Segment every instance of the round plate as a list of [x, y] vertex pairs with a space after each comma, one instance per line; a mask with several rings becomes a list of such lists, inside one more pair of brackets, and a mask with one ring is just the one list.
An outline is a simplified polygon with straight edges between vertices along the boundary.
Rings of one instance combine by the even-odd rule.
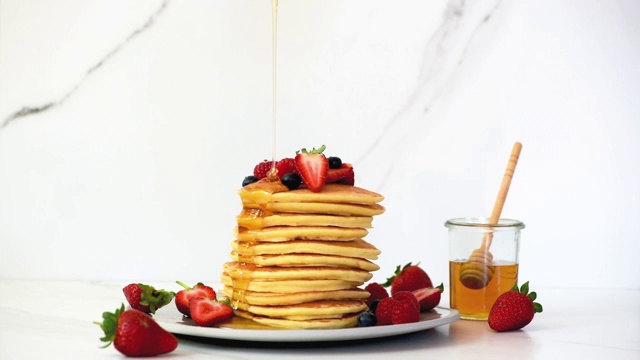
[[165, 329], [175, 334], [209, 338], [243, 341], [274, 342], [319, 342], [356, 340], [380, 338], [416, 332], [451, 323], [459, 319], [460, 317], [458, 310], [439, 307], [422, 314], [419, 322], [407, 324], [354, 328], [313, 330], [261, 329], [239, 329], [220, 327], [202, 327], [197, 325], [177, 311], [175, 307], [170, 305], [158, 311], [154, 316], [155, 321]]

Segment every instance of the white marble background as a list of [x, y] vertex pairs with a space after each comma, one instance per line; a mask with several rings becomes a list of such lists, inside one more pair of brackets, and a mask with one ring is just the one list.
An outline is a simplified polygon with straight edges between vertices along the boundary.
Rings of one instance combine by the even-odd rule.
[[[384, 194], [387, 213], [377, 218], [368, 239], [383, 251], [374, 280], [383, 280], [399, 262], [420, 261], [435, 280], [447, 282], [447, 217], [489, 215], [513, 141], [525, 144], [503, 215], [524, 221], [520, 279], [531, 281], [532, 286], [640, 288], [640, 144], [640, 1], [542, 1], [309, 1], [280, 0], [277, 99], [278, 116], [276, 157], [291, 156], [296, 149], [327, 144], [328, 152], [354, 164], [358, 184]], [[197, 280], [217, 282], [222, 263], [228, 260], [234, 218], [241, 208], [235, 192], [257, 162], [271, 156], [271, 4], [270, 0], [184, 1], [66, 0], [62, 1], [0, 0], [0, 278], [155, 280]]]

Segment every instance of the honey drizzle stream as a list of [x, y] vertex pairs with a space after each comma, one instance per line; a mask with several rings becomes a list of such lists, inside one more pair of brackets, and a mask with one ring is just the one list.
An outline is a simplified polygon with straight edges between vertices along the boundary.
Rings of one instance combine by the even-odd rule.
[[272, 171], [275, 167], [276, 157], [276, 102], [276, 81], [277, 59], [277, 20], [278, 0], [272, 0], [272, 156], [273, 166]]
[[[263, 217], [263, 208], [268, 201], [269, 195], [282, 190], [277, 188], [281, 186], [276, 168], [276, 108], [276, 78], [278, 43], [278, 0], [271, 0], [271, 31], [272, 91], [271, 145], [271, 157], [272, 165], [267, 178], [246, 187], [242, 191], [249, 191], [258, 197], [253, 199], [256, 203], [252, 206], [244, 206], [243, 212], [239, 215], [240, 217], [249, 218], [258, 214]], [[233, 284], [232, 286], [233, 290], [232, 299], [236, 301], [236, 307], [238, 301], [244, 300], [244, 294], [251, 281], [251, 274], [252, 270], [248, 269], [238, 271], [245, 278], [241, 279], [232, 277]], [[250, 211], [247, 214], [247, 208], [257, 206], [259, 210], [258, 213]], [[254, 245], [253, 242], [248, 242], [243, 245], [249, 249]], [[243, 261], [240, 261], [242, 265], [247, 264]]]
[[[276, 101], [277, 37], [277, 16], [278, 0], [272, 0], [272, 125], [272, 167], [266, 178], [244, 187], [239, 193], [243, 201], [243, 209], [237, 220], [254, 221], [259, 224], [258, 218], [265, 216], [265, 206], [269, 201], [271, 194], [286, 190], [285, 186], [281, 183], [276, 170], [276, 128], [277, 120]], [[241, 301], [246, 302], [245, 295], [251, 281], [251, 274], [256, 266], [245, 262], [252, 259], [254, 255], [244, 255], [234, 272], [228, 273], [232, 280], [232, 288], [231, 301], [235, 301], [234, 308]], [[231, 322], [225, 323], [222, 327], [249, 329], [274, 329], [273, 327], [260, 325], [250, 320], [239, 318], [236, 314]], [[249, 253], [256, 241], [252, 240], [242, 244]], [[239, 225], [238, 231], [244, 231]]]

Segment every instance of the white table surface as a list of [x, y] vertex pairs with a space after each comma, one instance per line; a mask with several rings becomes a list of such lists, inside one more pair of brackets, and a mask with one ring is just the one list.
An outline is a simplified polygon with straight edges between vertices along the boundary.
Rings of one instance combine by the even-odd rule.
[[[268, 346], [249, 343], [231, 343], [204, 339], [180, 338], [177, 350], [159, 358], [212, 359], [286, 359], [335, 357], [341, 359], [388, 359], [398, 355], [401, 359], [426, 359], [431, 356], [442, 356], [449, 359], [464, 358], [485, 359], [551, 359], [569, 356], [573, 359], [640, 359], [640, 290], [582, 289], [536, 288], [545, 312], [536, 315], [532, 323], [521, 331], [502, 333], [494, 333], [485, 322], [461, 321], [405, 336], [354, 343], [333, 343], [297, 344], [275, 343]], [[124, 358], [114, 348], [100, 349], [101, 330], [93, 321], [101, 320], [102, 311], [113, 311], [124, 299], [121, 290], [125, 282], [5, 280], [0, 280], [0, 359], [105, 359]], [[157, 287], [175, 290], [175, 283], [152, 283]], [[445, 298], [441, 305], [447, 306], [449, 302]]]

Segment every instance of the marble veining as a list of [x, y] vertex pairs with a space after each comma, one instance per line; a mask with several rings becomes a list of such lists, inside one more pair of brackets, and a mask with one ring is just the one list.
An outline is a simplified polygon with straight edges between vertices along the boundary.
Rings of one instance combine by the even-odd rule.
[[61, 105], [67, 101], [82, 85], [93, 73], [97, 71], [113, 57], [117, 55], [123, 48], [129, 45], [137, 37], [152, 27], [158, 18], [163, 14], [169, 3], [169, 0], [164, 0], [159, 7], [146, 21], [143, 25], [131, 32], [129, 36], [121, 42], [115, 46], [108, 52], [96, 63], [89, 67], [79, 81], [69, 90], [58, 99], [38, 106], [24, 106], [19, 110], [5, 118], [0, 126], [0, 130], [17, 120], [32, 115], [44, 112], [48, 110]]
[[[376, 162], [385, 153], [404, 153], [407, 149], [407, 138], [418, 133], [423, 133], [429, 126], [429, 122], [436, 121], [429, 114], [430, 110], [437, 105], [439, 99], [446, 90], [452, 86], [455, 77], [459, 69], [464, 63], [468, 49], [474, 42], [477, 35], [499, 9], [501, 1], [481, 2], [470, 2], [463, 0], [451, 0], [447, 4], [441, 23], [426, 45], [423, 56], [421, 68], [416, 86], [404, 105], [399, 110], [382, 128], [376, 138], [372, 141], [356, 163]], [[393, 173], [396, 163], [392, 162], [386, 167], [373, 167], [378, 173], [374, 178], [378, 179], [375, 189], [383, 189], [389, 177]], [[415, 120], [420, 117], [420, 121]], [[420, 125], [417, 129], [416, 124]]]

